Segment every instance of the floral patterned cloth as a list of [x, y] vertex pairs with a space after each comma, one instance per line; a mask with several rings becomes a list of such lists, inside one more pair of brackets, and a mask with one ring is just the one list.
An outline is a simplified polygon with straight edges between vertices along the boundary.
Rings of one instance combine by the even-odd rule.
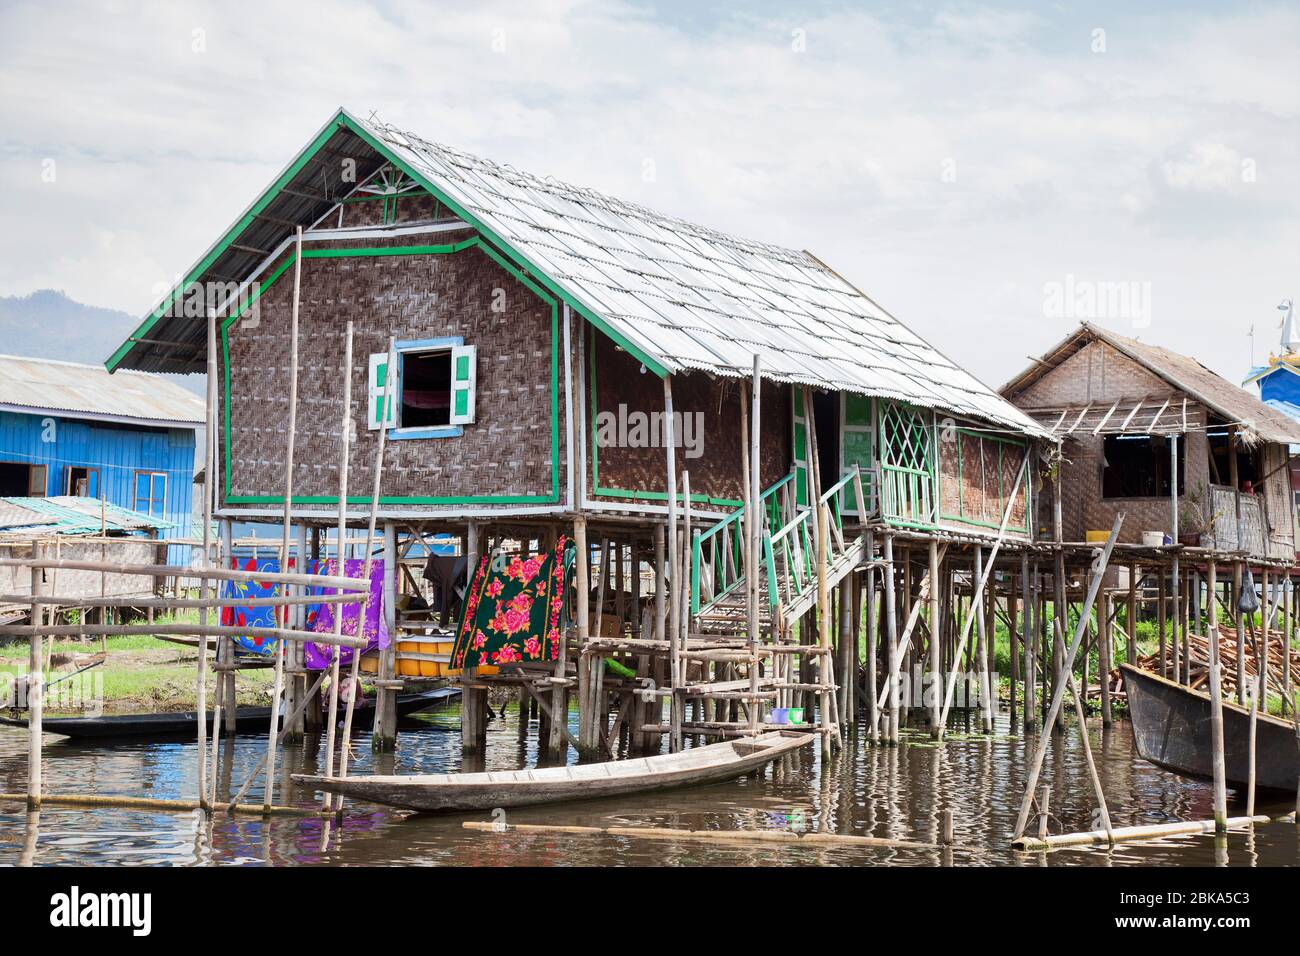
[[560, 631], [568, 579], [572, 570], [574, 553], [566, 538], [561, 536], [552, 552], [533, 555], [509, 555], [485, 556], [480, 560], [469, 589], [451, 660], [452, 673], [466, 668], [495, 669], [502, 665], [533, 661], [555, 660], [558, 656], [561, 637]]
[[[366, 599], [363, 634], [368, 640], [365, 651], [387, 647], [389, 642], [383, 606], [383, 559], [374, 559], [371, 565], [370, 591]], [[221, 621], [224, 626], [272, 627], [283, 626], [286, 620], [284, 607], [264, 606], [223, 607]], [[255, 580], [226, 582], [223, 596], [246, 598], [279, 596], [281, 592], [279, 584]], [[333, 633], [335, 604], [312, 604], [307, 606], [306, 629], [318, 633]], [[319, 670], [329, 667], [332, 661], [332, 645], [307, 642], [304, 646], [304, 658], [308, 669]], [[279, 641], [250, 635], [233, 637], [237, 646], [246, 653], [271, 657]], [[269, 573], [280, 572], [279, 559], [232, 559], [232, 566], [237, 569]], [[356, 636], [360, 612], [357, 602], [344, 605], [342, 632], [344, 636]], [[331, 559], [325, 562], [313, 561], [308, 564], [308, 573], [337, 576], [337, 560]], [[364, 570], [364, 559], [349, 559], [344, 562], [344, 577], [360, 578]], [[314, 587], [309, 590], [310, 595], [335, 594], [336, 588]], [[340, 666], [350, 664], [353, 650], [343, 647]], [[293, 570], [296, 563], [291, 559], [288, 567]]]
[[[364, 620], [358, 602], [343, 604], [342, 635], [355, 638], [361, 625], [360, 635], [368, 639], [363, 654], [375, 649], [389, 647], [389, 637], [383, 607], [384, 560], [375, 558], [371, 563], [370, 588], [364, 604]], [[319, 633], [334, 633], [334, 614], [337, 604], [308, 605], [307, 629]], [[305, 666], [311, 670], [322, 670], [332, 665], [334, 646], [308, 642], [303, 645]], [[344, 563], [344, 577], [361, 579], [366, 561], [361, 559], [346, 559]], [[338, 561], [330, 558], [325, 563], [313, 562], [312, 573], [337, 576]], [[354, 649], [341, 647], [340, 667], [350, 664]], [[311, 588], [312, 595], [336, 594], [337, 588]]]
[[[221, 625], [231, 627], [263, 627], [270, 628], [281, 626], [277, 619], [277, 612], [283, 622], [283, 608], [266, 605], [261, 606], [227, 607], [221, 609]], [[249, 581], [227, 581], [222, 590], [222, 596], [247, 599], [280, 596], [279, 584], [254, 580]], [[249, 635], [239, 635], [232, 638], [237, 647], [244, 653], [262, 656], [272, 656], [277, 646], [278, 640]], [[242, 562], [236, 558], [231, 561], [232, 568], [239, 570], [273, 573], [278, 573], [280, 569], [279, 559], [248, 559]]]

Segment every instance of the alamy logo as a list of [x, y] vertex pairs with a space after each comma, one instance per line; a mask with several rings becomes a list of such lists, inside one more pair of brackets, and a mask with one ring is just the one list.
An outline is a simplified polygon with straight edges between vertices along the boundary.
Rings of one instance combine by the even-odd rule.
[[[662, 412], [629, 411], [626, 404], [620, 403], [616, 411], [600, 411], [595, 418], [596, 442], [598, 448], [659, 448], [668, 446], [668, 416]], [[673, 446], [684, 450], [685, 459], [698, 459], [703, 453], [704, 417], [702, 412], [683, 413], [674, 411], [671, 420]]]
[[50, 925], [60, 928], [97, 927], [130, 927], [135, 937], [149, 936], [151, 931], [151, 893], [81, 893], [78, 886], [73, 885], [69, 893], [56, 893], [51, 898]]
[[1151, 282], [1147, 281], [1094, 281], [1079, 279], [1068, 273], [1063, 281], [1051, 281], [1044, 284], [1044, 317], [1051, 319], [1092, 320], [1127, 320], [1136, 328], [1148, 328], [1152, 318]]

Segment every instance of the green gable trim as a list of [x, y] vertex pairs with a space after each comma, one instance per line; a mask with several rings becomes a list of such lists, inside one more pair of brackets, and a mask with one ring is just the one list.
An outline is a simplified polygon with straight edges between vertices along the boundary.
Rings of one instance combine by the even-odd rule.
[[[559, 321], [558, 302], [529, 277], [476, 236], [453, 244], [327, 249], [303, 248], [303, 259], [330, 259], [356, 257], [384, 257], [398, 255], [452, 255], [469, 249], [478, 248], [549, 306], [551, 315], [551, 382], [550, 437], [552, 466], [550, 495], [402, 496], [380, 496], [381, 504], [552, 504], [560, 502], [559, 475], [559, 365], [558, 361]], [[254, 289], [253, 299], [223, 321], [219, 330], [223, 360], [222, 421], [225, 461], [225, 502], [233, 504], [284, 504], [284, 495], [231, 495], [232, 470], [230, 329], [250, 305], [273, 285], [296, 260], [290, 254], [271, 274]], [[338, 504], [338, 495], [330, 496], [293, 496], [292, 504]], [[347, 504], [369, 502], [369, 497], [349, 497]]]
[[185, 278], [118, 348], [104, 365], [111, 372], [116, 370], [139, 338], [146, 336], [164, 315], [183, 295], [186, 289], [212, 265], [279, 193], [334, 135], [339, 126], [342, 115], [341, 110], [318, 134], [281, 175], [257, 200], [244, 215], [200, 261]]
[[670, 373], [659, 361], [631, 343], [626, 337], [612, 327], [601, 317], [579, 302], [541, 270], [535, 267], [464, 207], [449, 196], [425, 176], [398, 157], [388, 146], [351, 118], [346, 112], [340, 111], [340, 122], [388, 160], [422, 186], [460, 218], [486, 236], [507, 255], [551, 292], [607, 335], [634, 355], [660, 378]]
[[187, 287], [206, 271], [280, 191], [325, 145], [338, 129], [345, 128], [359, 137], [386, 160], [399, 169], [460, 218], [483, 234], [514, 262], [520, 271], [526, 273], [636, 357], [660, 378], [669, 374], [669, 370], [658, 360], [633, 344], [601, 317], [578, 301], [541, 270], [536, 268], [460, 204], [452, 199], [423, 174], [406, 163], [344, 110], [340, 110], [290, 166], [258, 199], [245, 215], [231, 227], [159, 307], [122, 343], [105, 364], [109, 371], [115, 371], [138, 340], [148, 334]]

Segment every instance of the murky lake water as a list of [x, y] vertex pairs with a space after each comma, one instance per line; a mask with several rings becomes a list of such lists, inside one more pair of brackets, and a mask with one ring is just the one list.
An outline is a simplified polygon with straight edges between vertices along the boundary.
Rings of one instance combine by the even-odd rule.
[[[700, 788], [510, 811], [509, 823], [814, 831], [936, 841], [942, 810], [953, 810], [958, 850], [931, 850], [715, 844], [593, 835], [488, 833], [463, 829], [465, 819], [487, 819], [485, 814], [445, 817], [418, 816], [365, 804], [349, 804], [342, 827], [332, 829], [324, 849], [320, 819], [217, 816], [201, 828], [195, 813], [46, 807], [33, 828], [21, 803], [0, 804], [0, 864], [19, 863], [27, 846], [36, 865], [75, 864], [168, 865], [742, 865], [803, 864], [826, 865], [1300, 865], [1300, 826], [1274, 824], [1231, 834], [1219, 848], [1211, 835], [1144, 843], [1019, 855], [1008, 848], [1034, 738], [1010, 737], [1007, 714], [1000, 714], [995, 737], [954, 735], [940, 748], [918, 733], [896, 747], [870, 745], [862, 733], [826, 764], [810, 746], [786, 768]], [[88, 747], [49, 735], [45, 751], [46, 792], [192, 798], [196, 788], [196, 746], [192, 743], [124, 743]], [[1133, 753], [1130, 729], [1121, 722], [1104, 734], [1097, 722], [1088, 728], [1116, 826], [1211, 818], [1212, 788], [1147, 765]], [[402, 732], [396, 754], [373, 756], [368, 735], [355, 737], [351, 772], [411, 773], [456, 771], [461, 768], [456, 710], [449, 709], [422, 720], [425, 729]], [[1042, 782], [1052, 784], [1053, 832], [1092, 829], [1092, 795], [1076, 727], [1049, 749]], [[536, 763], [536, 729], [520, 742], [513, 704], [489, 727], [487, 769], [512, 769]], [[223, 742], [219, 800], [229, 798], [265, 752], [265, 738], [242, 737]], [[278, 803], [311, 804], [313, 796], [289, 784], [288, 773], [314, 773], [323, 763], [323, 744], [292, 747], [282, 755]], [[23, 792], [26, 786], [25, 731], [0, 728], [0, 791]], [[1287, 812], [1290, 803], [1260, 806], [1260, 812]], [[1238, 795], [1230, 793], [1230, 815], [1243, 812]], [[261, 787], [253, 787], [247, 802], [261, 801]]]

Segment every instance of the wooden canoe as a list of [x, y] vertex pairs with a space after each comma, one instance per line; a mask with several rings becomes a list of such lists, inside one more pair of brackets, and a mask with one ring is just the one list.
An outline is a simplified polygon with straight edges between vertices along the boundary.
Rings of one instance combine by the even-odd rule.
[[393, 776], [332, 777], [293, 775], [294, 782], [354, 799], [425, 812], [475, 811], [615, 796], [725, 781], [757, 769], [815, 739], [815, 735], [800, 732], [778, 731], [686, 750], [679, 753], [598, 763], [513, 771]]
[[[1177, 774], [1203, 780], [1213, 780], [1210, 696], [1149, 672], [1126, 664], [1121, 665], [1136, 748], [1141, 758]], [[1256, 790], [1296, 795], [1300, 773], [1300, 738], [1292, 722], [1261, 713], [1257, 715]], [[1249, 734], [1250, 710], [1224, 700], [1223, 707], [1225, 768], [1227, 785], [1244, 790], [1248, 785]]]
[[[138, 714], [104, 715], [97, 717], [43, 717], [41, 729], [45, 732], [84, 740], [136, 738], [160, 739], [196, 736], [197, 712], [161, 712]], [[456, 698], [460, 693], [459, 688], [441, 688], [415, 694], [399, 695], [396, 702], [397, 716], [401, 718]], [[270, 707], [239, 707], [236, 712], [236, 735], [267, 734], [271, 714]], [[354, 707], [353, 729], [366, 730], [373, 724], [375, 713], [374, 699], [368, 699]], [[0, 716], [0, 724], [26, 728], [27, 717]], [[211, 732], [212, 714], [209, 710], [207, 717], [208, 728]], [[340, 722], [343, 718], [344, 707], [341, 703], [339, 710]]]

